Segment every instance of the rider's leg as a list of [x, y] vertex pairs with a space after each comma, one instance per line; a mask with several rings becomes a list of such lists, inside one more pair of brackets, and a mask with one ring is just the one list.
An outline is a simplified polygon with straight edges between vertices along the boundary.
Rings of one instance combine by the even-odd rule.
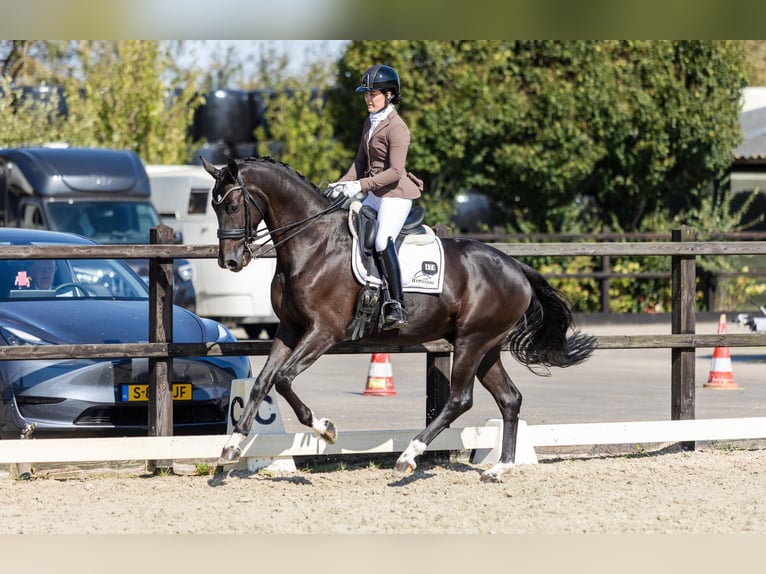
[[382, 264], [381, 267], [386, 279], [388, 287], [389, 295], [391, 300], [383, 306], [384, 317], [383, 330], [402, 328], [407, 322], [406, 312], [403, 303], [403, 299], [400, 268], [395, 246], [393, 241], [389, 236], [387, 247], [378, 254]]
[[375, 239], [375, 248], [377, 252], [381, 252], [386, 249], [389, 237], [396, 240], [409, 214], [412, 204], [412, 200], [403, 198], [389, 197], [376, 198], [376, 197], [368, 202], [377, 212], [377, 218], [378, 228]]
[[412, 200], [403, 198], [379, 197], [370, 192], [364, 202], [377, 211], [377, 218], [378, 228], [375, 239], [375, 249], [378, 266], [387, 281], [390, 301], [385, 303], [383, 308], [384, 320], [383, 329], [393, 329], [398, 328], [406, 324], [406, 315], [403, 305], [401, 274], [397, 254], [392, 239], [397, 237], [410, 211], [412, 204]]

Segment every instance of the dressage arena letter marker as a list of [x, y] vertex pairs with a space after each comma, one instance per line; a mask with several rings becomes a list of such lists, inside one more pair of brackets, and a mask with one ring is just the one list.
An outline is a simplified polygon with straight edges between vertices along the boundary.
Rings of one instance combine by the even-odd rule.
[[[252, 439], [254, 435], [277, 434], [286, 434], [277, 399], [271, 391], [264, 399], [260, 406], [247, 439]], [[251, 378], [233, 380], [231, 386], [229, 413], [228, 419], [227, 434], [232, 434], [234, 425], [239, 419], [250, 394], [255, 379]], [[253, 471], [263, 468], [285, 471], [295, 471], [296, 469], [293, 458], [274, 458], [245, 457], [233, 468]]]
[[[515, 464], [539, 464], [534, 447], [530, 440], [528, 429], [526, 421], [519, 419], [516, 443]], [[497, 438], [496, 445], [490, 449], [476, 449], [471, 460], [471, 464], [494, 464], [498, 462], [502, 440], [502, 419], [488, 419], [484, 425], [488, 428], [497, 428]]]

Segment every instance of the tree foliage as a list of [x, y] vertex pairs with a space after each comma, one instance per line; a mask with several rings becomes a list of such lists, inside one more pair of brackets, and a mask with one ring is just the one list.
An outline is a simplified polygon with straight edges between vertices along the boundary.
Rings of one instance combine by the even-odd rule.
[[[153, 41], [83, 41], [75, 43], [47, 43], [38, 46], [12, 44], [4, 61], [9, 72], [2, 80], [10, 97], [1, 98], [0, 106], [14, 113], [10, 129], [3, 129], [0, 143], [4, 146], [41, 144], [52, 141], [62, 141], [74, 146], [108, 147], [133, 150], [148, 163], [185, 163], [194, 146], [188, 135], [195, 108], [204, 102], [197, 89], [197, 76], [192, 72], [178, 70], [168, 52]], [[53, 101], [35, 101], [19, 97], [21, 85], [63, 86], [67, 116], [57, 115]], [[40, 59], [30, 58], [32, 47]]]
[[430, 200], [449, 199], [459, 190], [474, 187], [511, 207], [518, 230], [521, 222], [537, 230], [568, 229], [572, 206], [586, 201], [595, 220], [626, 230], [638, 229], [643, 218], [680, 200], [693, 206], [708, 185], [726, 172], [740, 137], [738, 119], [740, 91], [746, 85], [745, 56], [742, 42], [710, 41], [381, 41], [351, 43], [338, 64], [338, 96], [334, 106], [338, 138], [350, 147], [358, 141], [364, 109], [353, 90], [365, 68], [375, 63], [388, 63], [400, 72], [404, 100], [399, 109], [413, 135], [407, 167], [424, 178]]
[[748, 40], [743, 43], [746, 52], [749, 86], [766, 86], [766, 41], [762, 40]]
[[259, 154], [272, 156], [290, 165], [305, 176], [316, 185], [322, 185], [336, 180], [340, 171], [352, 161], [354, 152], [347, 149], [334, 137], [332, 118], [326, 111], [327, 93], [332, 90], [331, 82], [333, 78], [326, 65], [320, 62], [314, 62], [306, 65], [306, 76], [300, 78], [290, 77], [286, 71], [288, 61], [276, 54], [266, 54], [259, 61], [259, 84], [269, 86], [265, 91], [265, 115], [266, 125], [256, 129], [256, 138]]
[[[521, 231], [569, 231], [573, 226], [637, 230], [669, 206], [687, 209], [699, 206], [708, 186], [726, 172], [740, 137], [738, 120], [740, 92], [762, 46], [752, 43], [725, 41], [408, 41], [352, 41], [334, 68], [319, 60], [303, 68], [298, 79], [286, 75], [287, 59], [271, 52], [261, 56], [257, 77], [244, 80], [249, 88], [268, 89], [267, 126], [259, 131], [259, 153], [276, 155], [318, 183], [336, 178], [354, 158], [366, 110], [355, 89], [364, 70], [374, 63], [386, 62], [401, 72], [403, 99], [399, 109], [413, 134], [407, 167], [426, 181], [425, 202], [432, 222], [447, 222], [454, 194], [472, 186], [509, 207], [511, 229]], [[151, 163], [185, 163], [194, 147], [187, 134], [202, 90], [234, 79], [239, 69], [230, 53], [214, 77], [199, 69], [180, 70], [176, 61], [182, 45], [149, 41], [0, 41], [3, 91], [0, 107], [5, 119], [0, 144], [7, 146], [58, 140], [72, 144], [129, 148]], [[19, 103], [11, 91], [23, 85], [65, 86], [69, 117], [56, 117], [51, 102]]]

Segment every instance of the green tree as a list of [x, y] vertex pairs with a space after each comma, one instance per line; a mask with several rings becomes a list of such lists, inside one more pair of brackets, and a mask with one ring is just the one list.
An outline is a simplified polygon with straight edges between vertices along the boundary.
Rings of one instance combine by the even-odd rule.
[[353, 91], [366, 67], [375, 63], [388, 63], [400, 71], [404, 100], [399, 109], [413, 133], [407, 167], [426, 180], [427, 202], [447, 201], [460, 189], [474, 187], [512, 207], [515, 229], [566, 230], [571, 222], [571, 207], [586, 198], [597, 225], [610, 224], [625, 230], [638, 230], [642, 219], [682, 198], [686, 206], [697, 204], [706, 187], [725, 173], [740, 137], [738, 121], [740, 89], [746, 84], [744, 48], [742, 42], [712, 41], [360, 41], [351, 43], [338, 64], [338, 96], [333, 106], [337, 136], [347, 146], [357, 145], [364, 110]]
[[319, 186], [336, 180], [341, 170], [348, 167], [353, 158], [353, 153], [334, 138], [332, 118], [326, 111], [326, 97], [331, 88], [332, 74], [326, 63], [318, 61], [307, 63], [306, 75], [299, 78], [290, 76], [286, 71], [288, 60], [275, 54], [267, 54], [259, 60], [258, 85], [270, 87], [263, 91], [265, 103], [265, 125], [256, 129], [257, 150], [260, 155], [270, 155], [294, 168]]
[[21, 86], [29, 85], [48, 84], [56, 85], [68, 74], [73, 57], [75, 43], [69, 42], [34, 40], [0, 40], [0, 76], [7, 82]]
[[766, 86], [766, 41], [762, 40], [749, 40], [744, 42], [746, 53], [748, 72], [749, 86]]
[[188, 127], [192, 124], [194, 109], [204, 101], [199, 94], [193, 73], [169, 77], [174, 64], [168, 53], [162, 50], [157, 42], [135, 41], [113, 41], [105, 42], [87, 41], [80, 44], [77, 51], [81, 65], [82, 81], [73, 76], [65, 83], [71, 130], [69, 140], [72, 145], [96, 146], [132, 149], [148, 163], [185, 163], [191, 155], [193, 144], [188, 137]]
[[[13, 120], [5, 125], [1, 137], [3, 146], [30, 145], [60, 140], [74, 146], [110, 147], [133, 150], [148, 163], [185, 163], [195, 146], [188, 136], [195, 109], [204, 101], [198, 90], [198, 72], [178, 70], [168, 49], [153, 41], [84, 41], [74, 43], [64, 42], [33, 46], [5, 45], [8, 55], [4, 60], [9, 73], [3, 77], [3, 83], [13, 97], [1, 98], [0, 106], [13, 111]], [[57, 115], [54, 102], [34, 102], [18, 98], [20, 84], [63, 86], [68, 113], [66, 118]], [[30, 55], [34, 46], [38, 58]]]

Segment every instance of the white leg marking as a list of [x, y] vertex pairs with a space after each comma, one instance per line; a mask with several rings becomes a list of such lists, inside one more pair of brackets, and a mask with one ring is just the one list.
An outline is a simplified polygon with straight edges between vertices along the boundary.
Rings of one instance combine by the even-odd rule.
[[311, 427], [317, 435], [329, 444], [335, 444], [337, 437], [337, 431], [333, 422], [326, 418], [318, 419], [317, 421], [312, 412], [312, 422]]
[[312, 414], [312, 429], [317, 435], [322, 436], [327, 428], [327, 419], [316, 419]]
[[508, 471], [515, 467], [514, 463], [506, 462], [508, 463], [502, 463], [498, 462], [493, 466], [482, 474], [480, 478], [481, 482], [499, 482], [501, 476]]

